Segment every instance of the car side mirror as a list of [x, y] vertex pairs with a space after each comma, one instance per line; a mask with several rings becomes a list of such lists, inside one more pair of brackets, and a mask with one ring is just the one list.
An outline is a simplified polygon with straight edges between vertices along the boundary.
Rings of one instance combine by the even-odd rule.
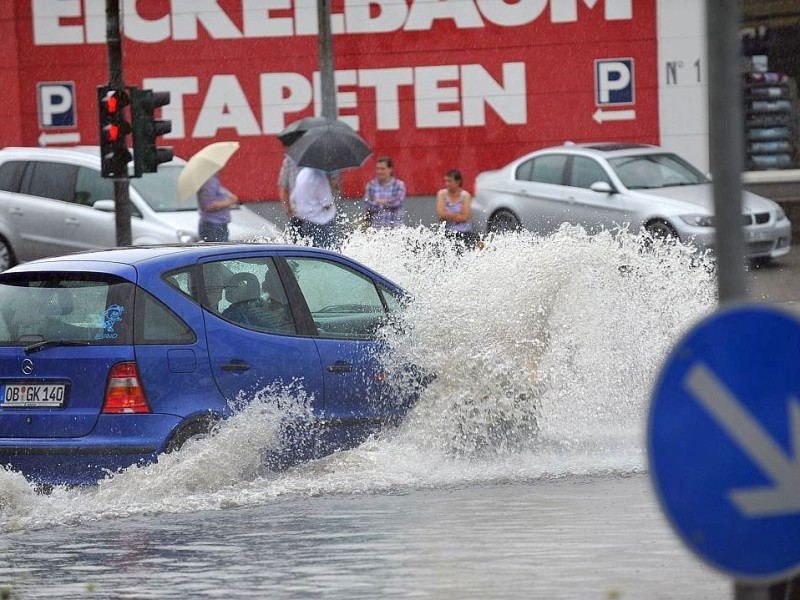
[[598, 181], [591, 184], [590, 189], [593, 191], [598, 193], [611, 194], [615, 192], [614, 188], [607, 182], [603, 181]]
[[115, 201], [108, 199], [95, 201], [92, 205], [94, 209], [106, 212], [115, 212]]

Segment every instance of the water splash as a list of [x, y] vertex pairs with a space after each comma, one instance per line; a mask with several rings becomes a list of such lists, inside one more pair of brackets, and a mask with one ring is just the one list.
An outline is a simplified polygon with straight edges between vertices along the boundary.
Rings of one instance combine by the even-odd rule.
[[405, 422], [351, 450], [280, 472], [265, 472], [260, 461], [266, 451], [280, 446], [279, 422], [304, 414], [307, 405], [301, 388], [264, 390], [212, 437], [196, 441], [152, 466], [135, 468], [109, 478], [95, 488], [79, 490], [57, 488], [50, 496], [37, 495], [19, 475], [0, 471], [0, 526], [9, 529], [158, 512], [178, 512], [256, 505], [289, 495], [395, 492], [402, 489], [459, 485], [480, 481], [515, 481], [572, 475], [637, 472], [645, 469], [643, 422], [653, 380], [672, 345], [689, 326], [716, 306], [712, 264], [681, 247], [632, 236], [588, 235], [582, 229], [566, 226], [547, 238], [523, 233], [489, 238], [481, 251], [455, 247], [440, 231], [421, 227], [401, 230], [354, 232], [341, 250], [404, 286], [414, 297], [398, 326], [382, 332], [389, 349], [386, 368], [391, 375], [409, 363], [436, 375]]

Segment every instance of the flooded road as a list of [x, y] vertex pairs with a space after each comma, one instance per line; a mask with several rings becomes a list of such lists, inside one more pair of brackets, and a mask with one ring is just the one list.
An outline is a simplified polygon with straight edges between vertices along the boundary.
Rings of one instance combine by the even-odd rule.
[[288, 390], [265, 390], [211, 438], [197, 441], [156, 464], [116, 474], [92, 489], [57, 489], [48, 496], [38, 495], [19, 475], [0, 471], [0, 593], [9, 598], [490, 598], [731, 598], [731, 581], [701, 564], [678, 540], [659, 510], [647, 474], [644, 431], [652, 383], [673, 343], [695, 322], [715, 309], [716, 282], [707, 263], [668, 245], [643, 253], [639, 240], [586, 235], [582, 230], [566, 227], [548, 239], [519, 234], [491, 240], [483, 251], [458, 253], [435, 231], [425, 228], [353, 235], [342, 250], [401, 284], [415, 296], [400, 327], [386, 331], [386, 369], [411, 362], [438, 375], [405, 422], [353, 449], [282, 472], [265, 472], [259, 457], [279, 444], [278, 425], [291, 400]]

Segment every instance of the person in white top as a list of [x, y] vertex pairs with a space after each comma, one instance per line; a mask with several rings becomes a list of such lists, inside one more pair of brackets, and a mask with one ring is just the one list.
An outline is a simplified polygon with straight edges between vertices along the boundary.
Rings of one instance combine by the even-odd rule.
[[291, 193], [291, 202], [295, 217], [299, 226], [299, 236], [311, 239], [313, 245], [319, 247], [332, 248], [335, 243], [334, 219], [336, 214], [334, 199], [328, 175], [325, 171], [308, 167], [302, 167], [298, 173], [294, 188]]

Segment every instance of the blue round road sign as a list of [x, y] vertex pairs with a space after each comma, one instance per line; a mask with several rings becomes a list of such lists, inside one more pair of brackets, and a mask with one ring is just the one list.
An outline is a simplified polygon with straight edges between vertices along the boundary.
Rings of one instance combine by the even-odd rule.
[[763, 582], [787, 578], [800, 568], [800, 318], [776, 307], [749, 304], [723, 309], [700, 322], [679, 342], [666, 361], [653, 391], [647, 431], [650, 475], [665, 514], [685, 543], [709, 564], [743, 581]]

